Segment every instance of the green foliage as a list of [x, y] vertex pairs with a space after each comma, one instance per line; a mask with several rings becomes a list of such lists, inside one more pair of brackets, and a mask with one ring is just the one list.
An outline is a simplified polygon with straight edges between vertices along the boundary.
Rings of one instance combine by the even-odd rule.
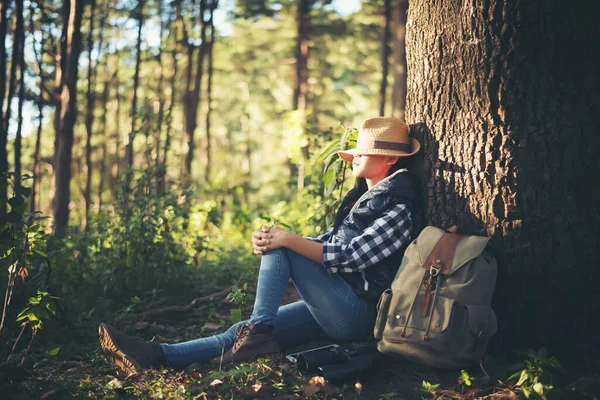
[[[6, 282], [2, 281], [0, 285], [5, 291], [2, 319], [0, 323], [0, 333], [8, 321], [12, 322], [14, 313], [9, 308], [14, 296], [18, 308], [24, 307], [16, 317], [16, 322], [21, 322], [22, 327], [21, 332], [15, 342], [14, 349], [25, 327], [29, 327], [32, 331], [32, 338], [51, 315], [55, 314], [54, 305], [55, 296], [50, 296], [47, 290], [46, 272], [48, 268], [46, 250], [47, 236], [44, 232], [41, 222], [41, 218], [38, 212], [27, 212], [27, 199], [31, 194], [31, 189], [22, 185], [31, 178], [28, 174], [21, 177], [13, 173], [6, 173], [0, 177], [8, 188], [8, 198], [5, 204], [0, 205], [1, 210], [0, 219], [0, 270], [5, 272], [1, 275], [9, 277]], [[16, 331], [17, 324], [9, 324], [9, 331]]]
[[466, 370], [461, 370], [460, 377], [459, 375], [458, 382], [461, 384], [463, 384], [467, 386], [471, 386], [474, 379]]
[[421, 385], [420, 391], [421, 395], [421, 398], [429, 398], [432, 392], [440, 386], [439, 384], [433, 384], [429, 382], [424, 380]]
[[227, 299], [235, 303], [240, 305], [240, 309], [232, 309], [230, 312], [231, 322], [234, 324], [248, 318], [247, 299], [247, 283], [244, 283], [243, 288], [238, 288], [237, 286], [233, 286], [230, 293], [227, 295]]
[[509, 382], [514, 384], [519, 391], [527, 398], [534, 396], [545, 400], [547, 393], [553, 388], [552, 381], [552, 377], [553, 371], [562, 369], [561, 365], [554, 356], [549, 356], [545, 348], [542, 348], [537, 351], [531, 349], [525, 354], [526, 358], [524, 369], [515, 373], [508, 378]]

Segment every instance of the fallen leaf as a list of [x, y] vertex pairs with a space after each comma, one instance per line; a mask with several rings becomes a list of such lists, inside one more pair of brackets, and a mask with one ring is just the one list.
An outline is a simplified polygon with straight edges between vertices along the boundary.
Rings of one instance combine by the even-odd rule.
[[290, 372], [291, 368], [292, 368], [290, 364], [288, 363], [283, 363], [285, 364], [280, 364], [279, 367], [280, 370], [286, 373]]
[[304, 397], [310, 397], [314, 395], [321, 390], [321, 387], [319, 385], [313, 384], [307, 384], [303, 389], [303, 393]]
[[224, 382], [220, 381], [222, 380], [216, 379], [214, 380], [210, 383], [211, 388], [212, 387], [214, 387], [222, 384]]
[[357, 381], [354, 386], [356, 392], [358, 396], [360, 396], [362, 391], [363, 387], [361, 383]]
[[52, 389], [54, 390], [50, 390], [41, 395], [40, 399], [45, 399], [57, 393], [57, 389]]
[[259, 382], [258, 382], [253, 385], [252, 384], [252, 388], [253, 388], [255, 392], [257, 392], [262, 388], [262, 384]]
[[18, 276], [19, 276], [23, 279], [21, 280], [25, 280], [29, 274], [28, 269], [24, 267], [19, 271]]
[[107, 387], [111, 389], [118, 389], [122, 387], [122, 383], [116, 378], [114, 378], [114, 379], [107, 383]]
[[319, 376], [314, 376], [309, 380], [309, 384], [319, 385], [323, 386], [325, 384], [325, 380], [323, 377]]
[[208, 322], [202, 326], [201, 330], [206, 331], [215, 331], [221, 329], [221, 325], [213, 322]]
[[149, 322], [139, 321], [138, 321], [134, 323], [134, 329], [140, 331], [138, 330], [143, 330], [145, 329], [149, 326]]

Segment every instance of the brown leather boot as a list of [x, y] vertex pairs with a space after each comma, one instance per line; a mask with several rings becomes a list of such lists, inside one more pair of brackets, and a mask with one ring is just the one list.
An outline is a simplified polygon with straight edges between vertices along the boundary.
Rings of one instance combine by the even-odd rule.
[[224, 363], [231, 362], [239, 362], [263, 355], [272, 355], [280, 352], [280, 348], [275, 339], [273, 333], [273, 326], [269, 325], [250, 324], [246, 325], [239, 325], [236, 329], [236, 341], [231, 349], [225, 353], [222, 360]]
[[116, 329], [107, 324], [101, 323], [99, 327], [99, 336], [101, 346], [107, 357], [121, 369], [128, 374], [133, 374], [147, 368], [161, 365], [165, 363], [164, 354], [162, 349], [158, 343], [148, 342], [140, 338], [134, 338], [124, 334]]

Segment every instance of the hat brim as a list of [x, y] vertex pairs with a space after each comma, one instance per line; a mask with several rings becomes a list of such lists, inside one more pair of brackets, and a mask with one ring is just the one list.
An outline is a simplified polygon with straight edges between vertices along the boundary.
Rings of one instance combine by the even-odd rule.
[[411, 156], [419, 152], [420, 148], [420, 143], [415, 138], [410, 138], [410, 143], [412, 151], [409, 153], [397, 150], [383, 149], [359, 149], [357, 148], [344, 151], [338, 151], [338, 155], [346, 162], [352, 162], [355, 155], [382, 155], [386, 156], [407, 157]]

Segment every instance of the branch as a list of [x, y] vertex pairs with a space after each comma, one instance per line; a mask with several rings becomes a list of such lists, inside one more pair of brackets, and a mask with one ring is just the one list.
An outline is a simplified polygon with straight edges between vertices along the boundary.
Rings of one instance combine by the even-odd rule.
[[230, 293], [232, 288], [237, 285], [237, 281], [236, 284], [229, 286], [222, 290], [218, 292], [208, 295], [196, 298], [189, 303], [185, 305], [181, 306], [168, 306], [156, 308], [151, 309], [138, 315], [138, 320], [143, 321], [148, 319], [149, 317], [172, 312], [188, 312], [195, 306], [200, 303], [214, 300], [221, 297], [225, 296]]

